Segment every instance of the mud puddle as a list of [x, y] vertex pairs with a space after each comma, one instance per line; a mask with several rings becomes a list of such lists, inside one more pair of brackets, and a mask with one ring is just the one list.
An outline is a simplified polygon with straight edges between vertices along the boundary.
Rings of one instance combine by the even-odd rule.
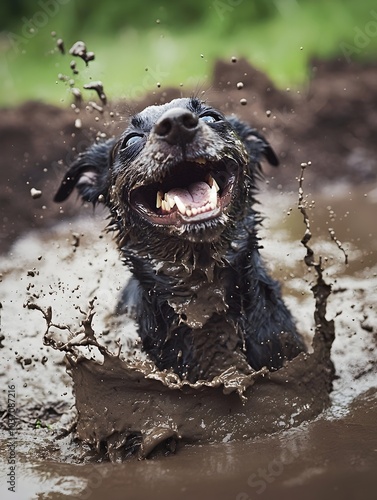
[[[52, 305], [56, 322], [66, 323], [69, 316], [74, 330], [82, 316], [77, 307], [85, 310], [90, 299], [97, 295], [94, 328], [104, 343], [109, 345], [121, 335], [131, 351], [135, 348], [136, 335], [131, 320], [126, 326], [114, 324], [110, 318], [117, 296], [127, 278], [127, 272], [120, 263], [114, 242], [100, 231], [105, 225], [102, 213], [94, 219], [79, 220], [59, 226], [46, 233], [32, 233], [17, 243], [2, 263], [2, 333], [5, 337], [0, 348], [2, 397], [1, 410], [1, 486], [2, 498], [8, 470], [9, 436], [6, 411], [8, 386], [15, 385], [18, 422], [15, 451], [17, 455], [16, 477], [17, 491], [8, 498], [125, 498], [225, 498], [243, 500], [259, 497], [272, 498], [373, 498], [377, 482], [374, 476], [377, 464], [376, 418], [377, 414], [376, 342], [377, 338], [377, 268], [376, 263], [377, 235], [374, 230], [377, 205], [376, 186], [347, 188], [308, 195], [307, 200], [312, 221], [313, 249], [325, 259], [326, 278], [333, 286], [327, 317], [335, 319], [337, 336], [331, 353], [339, 377], [334, 382], [331, 406], [312, 422], [307, 422], [294, 429], [284, 429], [270, 436], [232, 441], [225, 436], [222, 443], [180, 446], [176, 455], [154, 457], [149, 460], [113, 464], [97, 462], [68, 437], [56, 441], [57, 430], [68, 424], [73, 414], [72, 383], [66, 372], [62, 355], [42, 344], [44, 321], [39, 313], [22, 308], [31, 295], [43, 306]], [[313, 332], [313, 300], [310, 288], [316, 279], [302, 262], [305, 251], [299, 242], [303, 232], [302, 219], [296, 208], [297, 194], [261, 193], [262, 211], [268, 216], [265, 223], [264, 256], [271, 270], [284, 284], [286, 300], [297, 318], [302, 331]], [[344, 264], [344, 255], [329, 233], [328, 228], [334, 229], [336, 237], [348, 254], [348, 265]]]

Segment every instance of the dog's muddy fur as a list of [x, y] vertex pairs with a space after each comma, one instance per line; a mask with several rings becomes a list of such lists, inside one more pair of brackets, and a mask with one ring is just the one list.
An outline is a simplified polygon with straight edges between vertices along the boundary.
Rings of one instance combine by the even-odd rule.
[[55, 197], [56, 202], [64, 201], [76, 187], [84, 200], [94, 203], [104, 202], [110, 210], [111, 220], [109, 227], [115, 230], [124, 261], [132, 271], [133, 277], [123, 292], [118, 307], [118, 313], [128, 312], [136, 318], [144, 349], [159, 369], [171, 369], [182, 378], [190, 381], [209, 380], [231, 368], [248, 375], [265, 367], [272, 371], [281, 368], [285, 362], [306, 349], [296, 329], [291, 314], [282, 301], [279, 284], [269, 277], [261, 261], [257, 231], [261, 218], [254, 208], [256, 181], [260, 174], [260, 162], [265, 159], [274, 166], [278, 165], [277, 157], [268, 142], [256, 131], [234, 117], [226, 118], [218, 111], [195, 98], [181, 98], [160, 106], [151, 106], [133, 117], [121, 137], [96, 144], [78, 156], [67, 173]]

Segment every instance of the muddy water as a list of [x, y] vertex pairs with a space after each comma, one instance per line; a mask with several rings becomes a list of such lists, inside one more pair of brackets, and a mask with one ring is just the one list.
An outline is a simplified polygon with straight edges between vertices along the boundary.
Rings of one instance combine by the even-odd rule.
[[[374, 228], [377, 214], [377, 189], [370, 187], [357, 189], [346, 187], [308, 195], [307, 200], [312, 223], [313, 247], [326, 265], [326, 279], [332, 283], [334, 293], [329, 302], [328, 318], [335, 318], [337, 336], [331, 353], [339, 377], [334, 382], [331, 406], [313, 421], [269, 435], [231, 441], [225, 437], [221, 443], [181, 446], [175, 455], [159, 456], [146, 460], [112, 464], [95, 461], [90, 453], [83, 459], [81, 448], [68, 437], [56, 441], [56, 431], [72, 417], [72, 385], [61, 354], [41, 344], [45, 325], [40, 313], [23, 309], [23, 304], [32, 297], [43, 307], [52, 306], [55, 323], [67, 323], [74, 332], [83, 315], [75, 307], [87, 308], [87, 303], [94, 295], [98, 296], [93, 326], [103, 342], [110, 347], [118, 336], [127, 337], [129, 349], [133, 351], [136, 337], [133, 323], [118, 325], [109, 317], [127, 274], [109, 237], [98, 237], [104, 224], [101, 213], [97, 218], [60, 226], [48, 233], [32, 234], [18, 243], [2, 263], [3, 282], [1, 290], [3, 347], [0, 351], [1, 367], [2, 409], [6, 407], [7, 385], [16, 385], [16, 403], [20, 420], [16, 443], [17, 463], [17, 494], [8, 498], [136, 498], [217, 498], [245, 500], [249, 498], [375, 498], [377, 461], [377, 370], [376, 366], [377, 312], [377, 234]], [[264, 256], [271, 270], [284, 284], [286, 299], [297, 318], [302, 331], [313, 332], [313, 302], [310, 287], [316, 279], [301, 262], [305, 252], [299, 242], [304, 230], [296, 205], [296, 195], [265, 192], [260, 197], [266, 214]], [[6, 426], [8, 416], [1, 411], [3, 427], [0, 456], [2, 461], [0, 484], [1, 498], [7, 498], [4, 478], [7, 468], [9, 435]], [[328, 228], [332, 228], [350, 257], [346, 266], [343, 253], [329, 235]]]

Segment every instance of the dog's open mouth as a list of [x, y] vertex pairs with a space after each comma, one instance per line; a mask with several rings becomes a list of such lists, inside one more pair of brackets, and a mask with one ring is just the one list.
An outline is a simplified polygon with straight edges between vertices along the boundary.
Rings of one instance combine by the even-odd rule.
[[200, 158], [193, 161], [182, 162], [172, 167], [162, 181], [148, 184], [134, 189], [130, 195], [130, 205], [144, 217], [157, 224], [174, 224], [199, 222], [216, 218], [227, 208], [231, 201], [237, 176], [237, 164], [230, 160], [225, 160], [213, 162]]

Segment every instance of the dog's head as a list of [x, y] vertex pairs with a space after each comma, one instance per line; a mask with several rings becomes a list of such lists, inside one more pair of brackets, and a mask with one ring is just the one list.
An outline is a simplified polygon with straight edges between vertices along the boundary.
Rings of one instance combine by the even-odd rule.
[[147, 246], [152, 233], [162, 240], [168, 236], [194, 242], [214, 241], [229, 227], [245, 215], [245, 207], [250, 206], [255, 175], [263, 154], [273, 166], [279, 163], [269, 143], [253, 129], [234, 118], [225, 118], [221, 113], [195, 98], [181, 98], [159, 106], [151, 106], [131, 118], [129, 125], [120, 138], [93, 145], [86, 151], [80, 154], [71, 166], [54, 198], [58, 202], [65, 200], [76, 187], [84, 200], [92, 202], [104, 201], [112, 213], [112, 217], [124, 243], [129, 236], [142, 242]]

